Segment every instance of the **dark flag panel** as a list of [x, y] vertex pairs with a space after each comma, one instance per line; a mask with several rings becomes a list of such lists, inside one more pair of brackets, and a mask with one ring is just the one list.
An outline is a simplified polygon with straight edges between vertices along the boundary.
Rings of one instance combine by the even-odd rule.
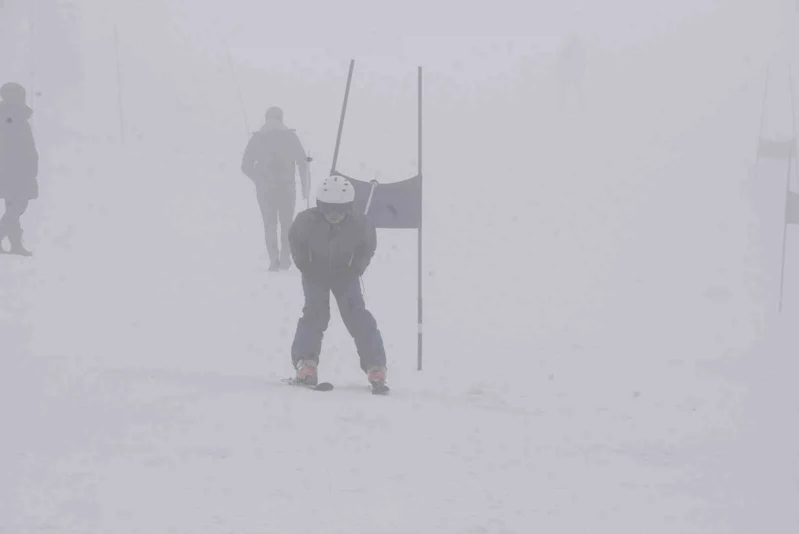
[[793, 224], [795, 225], [799, 225], [799, 193], [791, 192], [789, 190], [788, 194], [786, 210], [786, 224], [789, 225]]
[[421, 226], [422, 214], [422, 180], [421, 176], [417, 176], [399, 182], [389, 183], [367, 182], [346, 177], [353, 184], [355, 191], [355, 210], [361, 213], [365, 213], [374, 223], [377, 228], [402, 229], [417, 229]]
[[777, 141], [773, 140], [760, 139], [757, 155], [758, 159], [789, 160], [793, 154], [795, 145], [795, 139], [790, 139]]

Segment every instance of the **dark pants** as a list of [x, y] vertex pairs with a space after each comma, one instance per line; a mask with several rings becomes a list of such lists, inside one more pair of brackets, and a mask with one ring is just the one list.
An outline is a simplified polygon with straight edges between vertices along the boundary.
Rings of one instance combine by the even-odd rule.
[[330, 284], [314, 281], [303, 275], [302, 282], [305, 299], [302, 317], [299, 319], [291, 354], [293, 363], [302, 360], [312, 360], [318, 363], [321, 350], [323, 335], [328, 326], [330, 318], [330, 292], [335, 296], [344, 325], [354, 340], [359, 357], [361, 369], [366, 373], [372, 366], [386, 366], [386, 356], [381, 334], [377, 327], [376, 321], [372, 314], [366, 309], [359, 279], [355, 278], [344, 284]]
[[20, 219], [26, 210], [29, 204], [29, 200], [15, 200], [5, 199], [5, 212], [0, 221], [0, 241], [7, 236], [12, 245], [21, 245], [22, 229]]
[[[270, 260], [274, 263], [280, 262], [283, 266], [287, 266], [291, 259], [288, 238], [289, 230], [294, 218], [296, 199], [296, 186], [293, 179], [276, 182], [267, 182], [256, 186], [257, 198], [261, 213], [264, 226], [266, 246]], [[280, 248], [278, 248], [278, 221], [280, 225]]]

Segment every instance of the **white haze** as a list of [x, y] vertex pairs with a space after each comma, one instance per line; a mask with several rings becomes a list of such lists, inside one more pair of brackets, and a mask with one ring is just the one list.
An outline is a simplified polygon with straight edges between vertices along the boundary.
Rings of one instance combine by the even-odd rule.
[[[28, 88], [39, 152], [41, 196], [22, 217], [33, 258], [0, 256], [0, 532], [229, 533], [799, 533], [799, 398], [795, 385], [799, 283], [799, 236], [794, 226], [787, 233], [784, 310], [777, 312], [784, 215], [785, 162], [755, 162], [767, 70], [770, 74], [763, 136], [778, 139], [791, 135], [789, 68], [797, 56], [797, 9], [791, 0], [544, 2], [262, 2], [193, 0], [0, 0], [0, 83], [14, 79]], [[314, 157], [314, 184], [329, 173], [349, 61], [356, 63], [338, 168], [356, 178], [398, 181], [416, 173], [416, 67], [424, 68], [424, 371], [416, 371], [416, 234], [381, 229], [377, 254], [364, 279], [367, 302], [386, 339], [392, 397], [369, 396], [353, 345], [334, 310], [319, 371], [338, 388], [330, 394], [291, 390], [278, 381], [291, 373], [289, 350], [303, 300], [297, 273], [266, 273], [261, 221], [250, 182], [239, 170], [248, 133], [261, 126], [266, 107], [279, 105]], [[587, 58], [583, 106], [556, 76], [559, 49], [575, 33], [585, 42]]]

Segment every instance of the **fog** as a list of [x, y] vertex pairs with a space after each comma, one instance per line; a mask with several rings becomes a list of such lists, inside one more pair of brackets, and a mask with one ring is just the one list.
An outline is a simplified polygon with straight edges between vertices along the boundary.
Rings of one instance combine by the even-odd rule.
[[[39, 159], [39, 194], [21, 218], [31, 256], [0, 255], [0, 419], [6, 422], [0, 454], [0, 531], [117, 532], [636, 532], [798, 532], [799, 439], [788, 423], [799, 411], [794, 385], [799, 253], [796, 225], [786, 225], [786, 190], [799, 191], [795, 159], [760, 157], [761, 142], [794, 140], [797, 11], [794, 1], [631, 0], [540, 2], [266, 2], [192, 0], [0, 0], [0, 84], [14, 80], [25, 87]], [[319, 376], [337, 387], [327, 394], [288, 389], [279, 380], [293, 374], [290, 352], [304, 301], [299, 271], [268, 273], [263, 227], [252, 182], [242, 174], [242, 152], [270, 106], [279, 106], [313, 160], [310, 205], [331, 167], [350, 60], [355, 64], [336, 170], [361, 181], [402, 182], [417, 173], [417, 68], [422, 68], [424, 368], [417, 371], [417, 231], [379, 228], [377, 252], [363, 277], [364, 298], [384, 337], [391, 396], [371, 398], [351, 337], [334, 310], [319, 362]]]

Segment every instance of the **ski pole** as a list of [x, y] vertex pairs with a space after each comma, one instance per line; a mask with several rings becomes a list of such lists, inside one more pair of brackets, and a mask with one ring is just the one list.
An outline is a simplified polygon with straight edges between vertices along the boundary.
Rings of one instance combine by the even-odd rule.
[[306, 206], [309, 210], [310, 206], [310, 200], [311, 178], [311, 163], [313, 162], [313, 158], [311, 156], [310, 149], [306, 158], [307, 165], [308, 186], [306, 200]]

